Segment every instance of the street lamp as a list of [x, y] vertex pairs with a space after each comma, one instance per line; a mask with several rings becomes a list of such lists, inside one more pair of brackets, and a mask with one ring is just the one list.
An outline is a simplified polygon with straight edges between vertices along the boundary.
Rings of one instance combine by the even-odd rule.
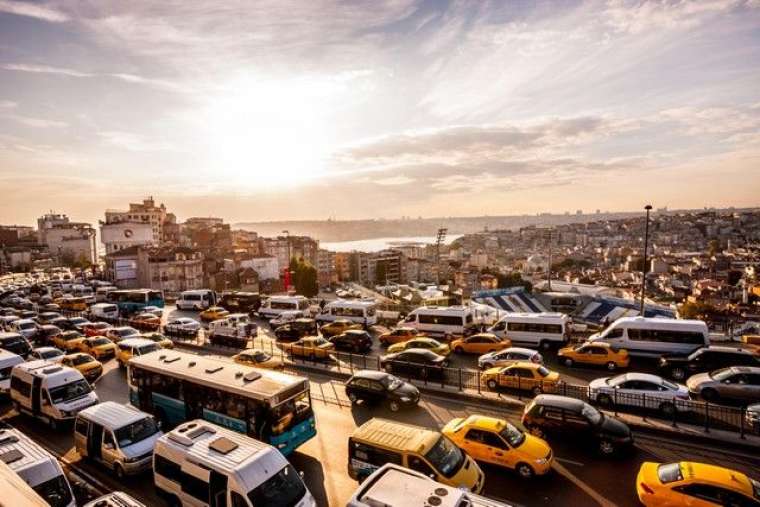
[[642, 273], [642, 280], [640, 302], [640, 315], [644, 317], [644, 303], [646, 279], [648, 269], [647, 262], [648, 235], [649, 233], [649, 223], [650, 211], [653, 207], [649, 204], [644, 207], [646, 211], [645, 233], [644, 242], [643, 262]]

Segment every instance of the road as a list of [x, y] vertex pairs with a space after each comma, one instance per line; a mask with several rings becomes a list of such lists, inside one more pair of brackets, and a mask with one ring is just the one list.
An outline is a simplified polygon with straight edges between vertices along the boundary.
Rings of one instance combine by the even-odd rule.
[[[554, 469], [548, 476], [525, 482], [511, 472], [484, 465], [486, 476], [485, 495], [521, 505], [571, 505], [575, 506], [612, 505], [628, 506], [637, 504], [634, 481], [640, 464], [645, 461], [695, 460], [729, 466], [755, 475], [760, 466], [760, 457], [702, 445], [635, 434], [637, 443], [630, 455], [610, 460], [598, 457], [594, 452], [578, 448], [571, 442], [550, 442], [557, 457]], [[392, 414], [379, 407], [350, 406], [341, 383], [315, 374], [311, 379], [313, 405], [317, 420], [318, 436], [303, 446], [290, 458], [295, 467], [304, 472], [305, 480], [320, 506], [343, 506], [358, 485], [346, 475], [347, 440], [354, 428], [373, 417], [387, 417], [428, 427], [440, 427], [453, 418], [478, 413], [501, 416], [518, 423], [519, 414], [498, 411], [475, 404], [424, 395], [419, 407], [399, 414]], [[8, 404], [0, 405], [2, 417], [72, 464], [74, 468], [102, 484], [101, 489], [122, 489], [148, 505], [161, 505], [161, 501], [157, 498], [149, 475], [129, 478], [120, 483], [105, 469], [86, 461], [81, 461], [73, 449], [70, 430], [52, 431], [41, 423], [16, 414]], [[101, 401], [127, 402], [127, 388], [124, 373], [112, 359], [105, 366], [105, 373], [94, 385]]]

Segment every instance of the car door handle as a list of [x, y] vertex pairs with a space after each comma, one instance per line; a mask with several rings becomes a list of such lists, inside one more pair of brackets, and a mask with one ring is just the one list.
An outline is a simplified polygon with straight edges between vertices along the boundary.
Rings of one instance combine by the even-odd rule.
[[494, 453], [496, 457], [497, 456], [503, 456], [503, 453], [502, 452], [498, 452], [498, 451]]

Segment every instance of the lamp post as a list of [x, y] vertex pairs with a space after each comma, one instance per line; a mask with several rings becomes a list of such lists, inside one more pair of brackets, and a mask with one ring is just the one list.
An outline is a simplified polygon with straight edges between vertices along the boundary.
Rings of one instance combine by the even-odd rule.
[[648, 204], [644, 208], [646, 211], [644, 246], [643, 256], [642, 279], [640, 302], [640, 315], [644, 317], [644, 303], [646, 279], [648, 269], [647, 262], [648, 237], [649, 231], [649, 219], [652, 206]]

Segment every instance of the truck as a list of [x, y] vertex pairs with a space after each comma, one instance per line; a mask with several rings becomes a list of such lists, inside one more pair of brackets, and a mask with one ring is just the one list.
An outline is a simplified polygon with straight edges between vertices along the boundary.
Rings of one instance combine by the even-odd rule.
[[247, 314], [243, 313], [234, 313], [224, 318], [213, 321], [209, 324], [209, 340], [213, 345], [217, 345], [241, 349], [246, 348], [249, 340], [258, 334], [258, 326], [252, 322]]

